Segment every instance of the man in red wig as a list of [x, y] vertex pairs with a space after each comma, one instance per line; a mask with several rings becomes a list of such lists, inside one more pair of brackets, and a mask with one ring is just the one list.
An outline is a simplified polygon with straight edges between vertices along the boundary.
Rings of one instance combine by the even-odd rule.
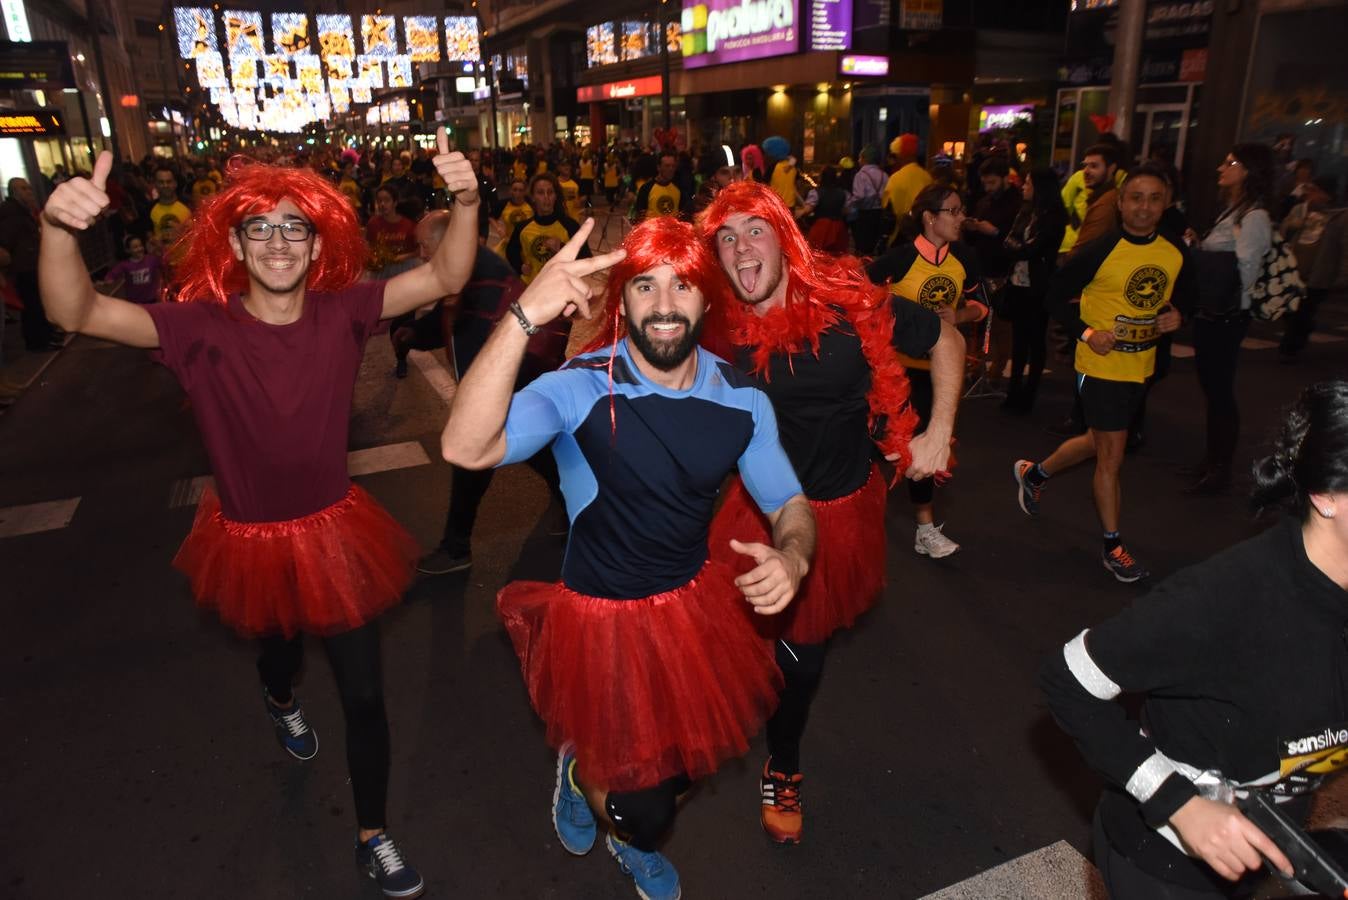
[[366, 340], [379, 323], [460, 290], [470, 274], [476, 243], [477, 180], [468, 161], [452, 152], [441, 128], [434, 165], [465, 214], [453, 216], [449, 234], [429, 263], [386, 282], [356, 283], [366, 251], [352, 207], [326, 179], [308, 170], [248, 164], [235, 168], [221, 191], [194, 215], [183, 240], [178, 295], [190, 302], [143, 306], [96, 293], [83, 266], [76, 237], [109, 207], [106, 186], [112, 155], [100, 154], [91, 177], [63, 183], [47, 202], [39, 269], [45, 308], [65, 329], [153, 350], [186, 390], [212, 465], [216, 488], [203, 495], [192, 530], [173, 562], [189, 576], [196, 599], [242, 635], [259, 638], [263, 699], [283, 748], [301, 760], [317, 754], [317, 739], [290, 687], [302, 661], [302, 634], [321, 636], [334, 671], [346, 720], [346, 747], [358, 826], [356, 858], [389, 897], [416, 896], [424, 884], [384, 830], [390, 744], [382, 688], [377, 616], [399, 602], [412, 574], [417, 547], [395, 521], [347, 475], [346, 456], [352, 395]]
[[[611, 825], [606, 846], [646, 900], [671, 900], [681, 894], [678, 873], [656, 847], [673, 820], [678, 796], [728, 758], [740, 755], [775, 703], [781, 680], [770, 651], [741, 609], [771, 616], [787, 607], [807, 569], [814, 540], [814, 520], [780, 444], [769, 399], [729, 365], [697, 345], [707, 299], [723, 284], [711, 255], [688, 223], [657, 216], [634, 228], [621, 249], [589, 261], [574, 259], [593, 226], [590, 220], [546, 266], [496, 329], [462, 382], [442, 440], [445, 458], [461, 466], [481, 468], [522, 461], [552, 443], [572, 527], [559, 583], [514, 582], [498, 594], [498, 607], [519, 655], [530, 697], [559, 753], [552, 819], [564, 849], [581, 856], [595, 845], [598, 816]], [[571, 311], [590, 317], [592, 293], [583, 276], [614, 264], [604, 299], [606, 328], [593, 347], [511, 395], [531, 332]], [[724, 563], [708, 561], [707, 535], [715, 501], [726, 477], [736, 469], [771, 525], [771, 538], [732, 545], [752, 563], [739, 579]]]
[[[857, 259], [816, 253], [809, 247], [780, 198], [765, 185], [745, 181], [724, 188], [699, 218], [702, 237], [718, 258], [735, 298], [710, 312], [708, 345], [721, 349], [771, 398], [783, 443], [816, 516], [820, 542], [796, 603], [784, 615], [756, 623], [771, 640], [786, 682], [779, 706], [767, 726], [768, 750], [761, 783], [761, 823], [772, 841], [799, 844], [802, 834], [800, 742], [832, 632], [850, 625], [879, 599], [885, 576], [885, 486], [877, 465], [877, 445], [902, 476], [921, 478], [946, 470], [963, 369], [963, 340], [957, 331], [915, 303], [892, 304], [882, 288], [871, 284]], [[747, 501], [743, 484], [733, 487], [714, 524], [710, 543], [712, 558], [735, 563], [730, 540], [765, 534], [766, 524]], [[931, 359], [935, 399], [927, 430], [913, 438], [916, 419], [899, 353]]]

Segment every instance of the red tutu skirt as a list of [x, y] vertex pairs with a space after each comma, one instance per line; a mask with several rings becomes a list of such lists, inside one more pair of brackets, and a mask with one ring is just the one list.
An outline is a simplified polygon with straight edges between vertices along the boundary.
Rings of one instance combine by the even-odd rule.
[[[796, 597], [785, 611], [775, 616], [753, 616], [753, 623], [764, 637], [804, 644], [820, 644], [837, 630], [847, 628], [875, 604], [885, 585], [886, 563], [885, 525], [886, 487], [878, 467], [874, 466], [864, 486], [843, 497], [825, 501], [809, 501], [816, 519], [817, 541], [812, 565]], [[729, 540], [771, 544], [771, 527], [739, 480], [735, 479], [712, 525], [709, 542], [711, 558], [727, 563], [740, 575], [754, 567], [753, 560], [730, 549]]]
[[578, 594], [560, 583], [514, 582], [498, 592], [497, 606], [517, 653], [533, 706], [546, 724], [549, 744], [575, 743], [582, 781], [612, 791], [640, 790], [682, 773], [695, 780], [713, 773], [724, 760], [747, 753], [748, 741], [775, 708], [782, 680], [770, 647], [753, 631], [742, 610], [746, 603], [727, 567], [710, 561], [691, 582], [675, 590], [636, 600], [610, 600]]
[[343, 500], [308, 516], [281, 522], [241, 523], [224, 518], [217, 495], [208, 488], [200, 501], [193, 527], [172, 563], [189, 578], [199, 606], [216, 611], [222, 621], [246, 637], [280, 634], [290, 637], [299, 632], [330, 635], [358, 628], [399, 602], [413, 575], [418, 547], [402, 527], [364, 490], [352, 484]]

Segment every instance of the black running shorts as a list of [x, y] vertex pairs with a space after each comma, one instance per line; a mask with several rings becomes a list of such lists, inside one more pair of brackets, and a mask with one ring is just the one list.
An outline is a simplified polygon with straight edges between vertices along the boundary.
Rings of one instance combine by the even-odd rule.
[[1127, 431], [1143, 399], [1146, 387], [1144, 383], [1104, 379], [1078, 374], [1078, 388], [1086, 426], [1090, 429], [1100, 431]]

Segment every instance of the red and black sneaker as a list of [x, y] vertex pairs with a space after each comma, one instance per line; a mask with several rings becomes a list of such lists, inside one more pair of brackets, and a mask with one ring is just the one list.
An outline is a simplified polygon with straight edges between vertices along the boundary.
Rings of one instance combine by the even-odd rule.
[[765, 764], [761, 782], [761, 823], [765, 831], [774, 842], [781, 844], [799, 844], [801, 840], [803, 821], [800, 793], [803, 776], [798, 773], [790, 775], [771, 770], [771, 758]]

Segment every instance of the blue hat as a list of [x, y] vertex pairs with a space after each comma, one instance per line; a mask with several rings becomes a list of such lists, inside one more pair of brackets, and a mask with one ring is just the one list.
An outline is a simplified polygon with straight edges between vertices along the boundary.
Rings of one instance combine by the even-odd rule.
[[791, 150], [789, 142], [785, 138], [775, 135], [767, 138], [761, 142], [761, 147], [766, 155], [778, 159], [783, 159], [791, 155]]

